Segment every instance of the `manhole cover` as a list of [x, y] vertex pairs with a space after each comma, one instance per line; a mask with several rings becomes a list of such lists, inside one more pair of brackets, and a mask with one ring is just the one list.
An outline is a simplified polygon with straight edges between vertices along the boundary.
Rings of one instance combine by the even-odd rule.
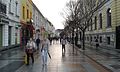
[[115, 69], [120, 69], [120, 65], [109, 65]]

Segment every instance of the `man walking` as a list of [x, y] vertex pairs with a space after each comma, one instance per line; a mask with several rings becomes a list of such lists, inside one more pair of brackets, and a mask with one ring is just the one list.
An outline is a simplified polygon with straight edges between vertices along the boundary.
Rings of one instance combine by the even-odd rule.
[[38, 49], [39, 51], [39, 47], [40, 41], [39, 36], [36, 40], [37, 51]]
[[65, 36], [64, 36], [61, 41], [62, 47], [62, 54], [64, 49], [64, 54], [66, 52], [65, 47], [66, 43], [66, 39]]

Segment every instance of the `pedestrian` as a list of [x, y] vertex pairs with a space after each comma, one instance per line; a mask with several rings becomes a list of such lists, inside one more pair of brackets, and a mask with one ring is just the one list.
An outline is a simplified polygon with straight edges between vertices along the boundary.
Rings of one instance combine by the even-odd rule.
[[96, 49], [98, 49], [99, 45], [99, 44], [97, 37], [95, 41], [96, 43]]
[[26, 46], [27, 61], [27, 65], [29, 65], [29, 57], [31, 57], [32, 61], [33, 64], [34, 62], [34, 58], [33, 54], [35, 49], [35, 44], [32, 38], [31, 37]]
[[62, 47], [62, 54], [64, 49], [64, 54], [66, 52], [65, 47], [66, 43], [66, 39], [64, 35], [61, 41]]
[[50, 43], [48, 39], [46, 38], [44, 38], [42, 43], [42, 47], [41, 50], [42, 56], [43, 66], [46, 65], [47, 65], [47, 57], [48, 55], [51, 59], [51, 57], [49, 53], [49, 47]]
[[38, 49], [39, 51], [39, 47], [40, 41], [39, 36], [36, 40], [37, 51]]
[[49, 39], [50, 43], [51, 46], [52, 44], [52, 37], [47, 38]]

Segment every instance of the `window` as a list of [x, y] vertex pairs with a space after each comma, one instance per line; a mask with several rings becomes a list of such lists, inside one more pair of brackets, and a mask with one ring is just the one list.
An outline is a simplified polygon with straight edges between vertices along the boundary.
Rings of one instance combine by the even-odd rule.
[[6, 5], [2, 3], [0, 3], [0, 13], [6, 14]]
[[30, 11], [30, 20], [32, 17], [32, 13]]
[[91, 32], [92, 30], [92, 19], [89, 21], [91, 21], [90, 25], [91, 23]]
[[87, 37], [87, 41], [89, 41], [89, 37]]
[[107, 13], [107, 27], [111, 27], [111, 10], [112, 9], [108, 8]]
[[25, 19], [25, 7], [23, 5], [23, 19]]
[[27, 20], [29, 17], [29, 10], [27, 8]]
[[102, 43], [102, 36], [100, 36], [100, 43]]
[[107, 44], [110, 45], [110, 37], [107, 37]]
[[96, 15], [94, 20], [95, 24], [95, 31], [97, 28], [97, 19]]
[[18, 2], [16, 0], [16, 6], [15, 13], [17, 16], [18, 6]]
[[11, 12], [11, 0], [10, 0], [9, 7], [9, 12]]
[[92, 35], [90, 38], [91, 40], [90, 41], [92, 42]]
[[88, 27], [88, 32], [89, 30], [89, 25]]
[[96, 40], [96, 36], [94, 36], [94, 42]]
[[100, 24], [99, 28], [102, 29], [102, 14], [100, 12], [99, 17], [99, 24]]

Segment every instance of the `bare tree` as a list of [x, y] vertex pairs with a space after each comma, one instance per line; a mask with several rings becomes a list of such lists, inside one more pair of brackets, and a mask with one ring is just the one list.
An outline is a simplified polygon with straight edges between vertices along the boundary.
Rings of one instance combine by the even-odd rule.
[[[84, 39], [85, 35], [85, 32], [88, 27], [92, 24], [91, 20], [94, 14], [94, 13], [98, 8], [99, 7], [97, 3], [99, 3], [97, 1], [99, 0], [80, 0], [74, 1], [70, 0], [70, 2], [66, 4], [67, 10], [66, 11], [68, 12], [65, 12], [67, 16], [66, 19], [66, 23], [68, 27], [65, 28], [68, 28], [64, 30], [71, 30], [71, 28], [74, 29], [74, 28], [78, 29], [79, 28], [81, 30], [82, 34], [83, 50], [85, 50], [85, 46], [84, 48], [85, 44], [85, 39], [84, 41], [85, 37]], [[102, 5], [102, 2], [101, 3]]]
[[77, 16], [79, 16], [75, 18], [77, 18], [77, 25], [80, 29], [82, 33], [82, 38], [83, 46], [83, 50], [85, 50], [85, 39], [84, 41], [85, 37], [85, 32], [87, 28], [91, 25], [90, 22], [90, 21], [92, 18], [94, 14], [94, 10], [96, 2], [96, 0], [78, 0], [78, 8], [77, 6], [78, 10], [77, 11], [79, 12]]

